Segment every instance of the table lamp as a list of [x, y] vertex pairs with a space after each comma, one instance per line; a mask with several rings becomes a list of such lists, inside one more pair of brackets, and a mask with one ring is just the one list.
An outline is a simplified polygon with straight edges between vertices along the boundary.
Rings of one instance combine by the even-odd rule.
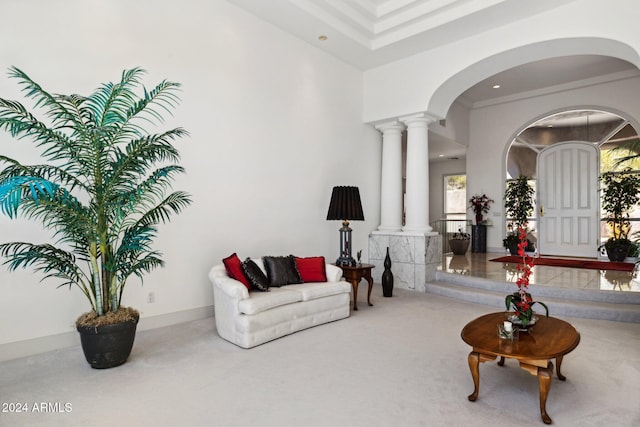
[[352, 230], [349, 226], [349, 221], [356, 220], [364, 221], [364, 217], [358, 187], [346, 186], [337, 186], [333, 188], [329, 209], [327, 215], [327, 220], [342, 220], [342, 226], [339, 230], [340, 234], [340, 255], [336, 262], [337, 266], [356, 266], [355, 260], [351, 255], [351, 234]]

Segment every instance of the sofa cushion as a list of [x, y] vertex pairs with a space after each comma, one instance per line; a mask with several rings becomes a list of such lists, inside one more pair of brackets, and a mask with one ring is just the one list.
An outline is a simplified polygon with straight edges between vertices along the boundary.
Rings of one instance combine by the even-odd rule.
[[223, 259], [223, 263], [227, 272], [228, 276], [242, 283], [250, 290], [251, 286], [242, 269], [242, 263], [236, 253], [234, 253], [228, 257]]
[[352, 288], [351, 284], [345, 281], [341, 281], [337, 282], [313, 283], [308, 283], [292, 286], [286, 286], [280, 289], [294, 291], [300, 293], [302, 301], [308, 301], [332, 295], [344, 293], [350, 293]]
[[279, 287], [285, 285], [302, 283], [302, 280], [296, 266], [295, 258], [291, 255], [287, 256], [282, 256], [278, 257], [272, 256], [266, 256], [262, 258], [269, 281], [270, 287]]
[[250, 297], [238, 302], [238, 308], [241, 313], [251, 315], [259, 313], [276, 307], [301, 301], [302, 295], [298, 292], [288, 291], [283, 288], [271, 288], [268, 293], [252, 293]]
[[249, 281], [252, 287], [256, 289], [264, 292], [269, 291], [269, 281], [258, 265], [252, 260], [248, 257], [242, 264], [242, 269], [244, 273]]
[[296, 265], [301, 278], [303, 282], [327, 282], [326, 269], [326, 264], [324, 256], [318, 256], [316, 257], [309, 257], [303, 258], [295, 257]]

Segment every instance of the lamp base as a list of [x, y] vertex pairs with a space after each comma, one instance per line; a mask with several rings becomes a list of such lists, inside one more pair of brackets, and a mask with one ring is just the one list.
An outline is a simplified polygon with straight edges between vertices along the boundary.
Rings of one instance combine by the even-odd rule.
[[335, 265], [339, 267], [346, 266], [351, 267], [356, 266], [356, 262], [354, 258], [352, 257], [341, 257], [336, 260]]

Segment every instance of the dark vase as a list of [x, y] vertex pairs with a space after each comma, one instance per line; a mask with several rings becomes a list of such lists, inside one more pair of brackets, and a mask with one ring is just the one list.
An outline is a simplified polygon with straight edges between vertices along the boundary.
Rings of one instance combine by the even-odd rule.
[[483, 214], [481, 213], [475, 215], [476, 217], [476, 225], [480, 225], [483, 221]]
[[131, 352], [134, 342], [137, 324], [137, 318], [136, 321], [130, 321], [116, 324], [97, 326], [86, 326], [78, 325], [77, 329], [80, 334], [82, 347], [87, 361], [94, 369], [103, 369], [115, 367], [125, 363]]
[[394, 282], [393, 275], [391, 271], [391, 265], [392, 265], [389, 253], [389, 247], [387, 247], [386, 256], [384, 260], [384, 271], [382, 275], [382, 279], [383, 297], [392, 297], [393, 288]]

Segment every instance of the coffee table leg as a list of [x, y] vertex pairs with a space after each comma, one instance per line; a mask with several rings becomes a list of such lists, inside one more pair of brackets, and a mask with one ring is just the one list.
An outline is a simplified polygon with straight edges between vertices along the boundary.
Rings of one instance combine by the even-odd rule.
[[468, 362], [471, 373], [474, 383], [474, 392], [468, 396], [469, 401], [474, 401], [477, 399], [479, 390], [479, 368], [480, 358], [479, 353], [475, 352], [471, 352], [468, 357]]
[[540, 403], [540, 410], [542, 419], [545, 424], [551, 424], [552, 422], [546, 411], [546, 402], [548, 394], [550, 389], [553, 369], [553, 363], [549, 362], [546, 368], [539, 367], [537, 375], [539, 383]]
[[567, 380], [565, 376], [561, 374], [561, 366], [563, 358], [563, 355], [556, 357], [556, 373], [559, 380], [563, 381]]
[[367, 302], [369, 306], [373, 306], [373, 305], [370, 300], [370, 298], [373, 286], [373, 280], [371, 276], [369, 274], [366, 278], [368, 282], [368, 289]]

